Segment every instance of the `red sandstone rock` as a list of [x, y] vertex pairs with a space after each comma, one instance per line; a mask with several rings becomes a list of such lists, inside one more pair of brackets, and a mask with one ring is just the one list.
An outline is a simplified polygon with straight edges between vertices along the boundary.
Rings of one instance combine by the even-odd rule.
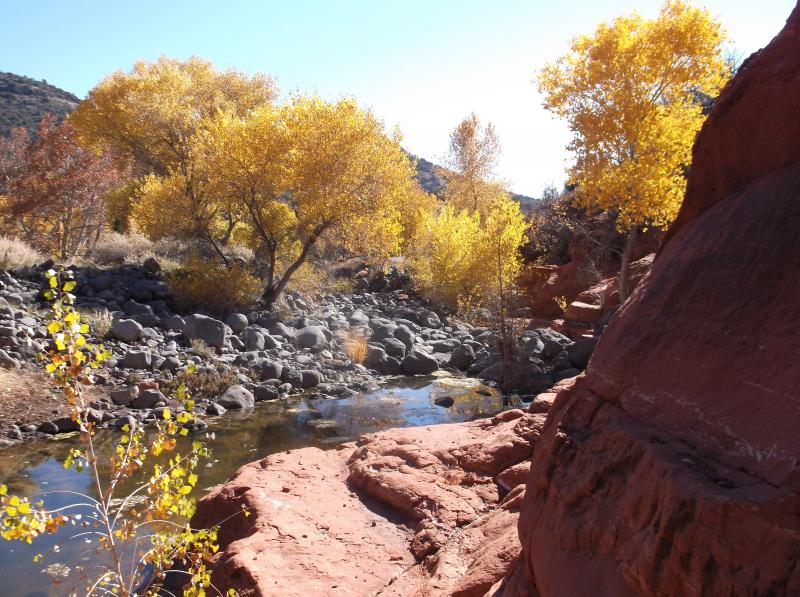
[[[618, 284], [619, 276], [617, 275], [605, 279], [588, 289], [582, 292], [577, 296], [576, 301], [594, 305], [600, 306], [604, 315], [619, 305], [619, 299]], [[628, 283], [630, 292], [632, 292], [644, 276], [651, 269], [655, 254], [650, 254], [630, 264], [628, 274]]]
[[[220, 528], [219, 538], [222, 548], [214, 565], [214, 582], [220, 589], [235, 588], [243, 595], [482, 595], [501, 579], [519, 552], [517, 521], [523, 486], [517, 481], [511, 492], [499, 484], [499, 476], [506, 470], [505, 483], [523, 478], [514, 466], [528, 460], [546, 416], [517, 410], [474, 422], [392, 430], [370, 435], [332, 452], [310, 448], [274, 455], [241, 468], [227, 484], [217, 487], [200, 502], [192, 524], [209, 527], [231, 516]], [[243, 503], [254, 512], [249, 518], [237, 513]]]
[[578, 301], [573, 301], [568, 307], [564, 317], [565, 321], [575, 321], [594, 324], [599, 322], [602, 316], [602, 307], [599, 305], [593, 305]]
[[522, 552], [518, 565], [496, 589], [506, 595], [538, 590], [541, 595], [800, 595], [800, 374], [800, 337], [797, 319], [800, 293], [800, 78], [800, 6], [779, 36], [764, 50], [749, 59], [717, 103], [697, 140], [687, 194], [681, 213], [648, 274], [619, 311], [600, 340], [586, 374], [573, 387], [559, 393], [534, 453], [520, 524]]

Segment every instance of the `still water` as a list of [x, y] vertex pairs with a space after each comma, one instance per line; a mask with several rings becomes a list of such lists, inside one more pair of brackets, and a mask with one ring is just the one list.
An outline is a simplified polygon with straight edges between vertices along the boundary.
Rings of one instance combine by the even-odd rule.
[[[277, 452], [309, 446], [330, 448], [363, 434], [390, 428], [464, 421], [489, 416], [514, 405], [495, 390], [479, 384], [476, 380], [446, 377], [396, 379], [375, 391], [341, 399], [311, 399], [302, 395], [282, 401], [259, 404], [249, 412], [230, 412], [223, 416], [209, 420], [209, 431], [214, 431], [215, 439], [211, 445], [213, 466], [200, 469], [197, 487], [206, 489], [224, 481], [241, 465]], [[55, 535], [41, 537], [32, 545], [0, 541], [0, 597], [39, 597], [68, 594], [78, 581], [71, 572], [74, 565], [89, 567], [97, 557], [83, 539], [74, 537], [78, 530], [67, 526]], [[69, 449], [77, 444], [75, 437], [26, 443], [0, 451], [0, 482], [8, 485], [10, 492], [32, 496], [58, 491], [92, 492], [88, 473], [64, 469], [61, 464]], [[57, 493], [43, 496], [47, 508], [57, 508], [74, 502], [75, 497]], [[97, 443], [100, 453], [112, 451], [116, 436], [114, 431], [100, 433]], [[37, 553], [47, 554], [44, 563], [34, 564], [32, 560]], [[452, 405], [445, 407], [436, 404], [437, 399], [452, 398]]]

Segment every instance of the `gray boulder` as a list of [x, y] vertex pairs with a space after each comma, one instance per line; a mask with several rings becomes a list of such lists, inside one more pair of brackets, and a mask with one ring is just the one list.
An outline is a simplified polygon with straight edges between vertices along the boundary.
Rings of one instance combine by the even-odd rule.
[[286, 383], [291, 384], [292, 387], [298, 388], [302, 387], [302, 383], [303, 379], [300, 371], [288, 368], [284, 368], [281, 374], [280, 380]]
[[440, 340], [433, 344], [433, 348], [434, 352], [443, 353], [450, 353], [457, 347], [461, 344], [458, 339], [452, 338]]
[[379, 342], [387, 338], [394, 337], [394, 333], [398, 326], [393, 322], [389, 320], [381, 318], [374, 318], [369, 322], [369, 326], [372, 330], [372, 334], [370, 340], [374, 342]]
[[113, 337], [124, 342], [134, 342], [141, 339], [143, 327], [139, 322], [131, 319], [121, 319], [114, 322], [110, 330]]
[[410, 328], [405, 325], [398, 325], [394, 332], [394, 337], [400, 340], [406, 347], [408, 349], [412, 348], [415, 338], [414, 332]]
[[173, 315], [166, 319], [163, 323], [164, 327], [169, 330], [174, 331], [182, 332], [186, 325], [185, 319], [177, 315]]
[[574, 367], [581, 370], [586, 368], [598, 340], [597, 336], [589, 338], [583, 338], [570, 345], [567, 349], [569, 360]]
[[164, 359], [159, 368], [164, 371], [168, 371], [173, 372], [180, 368], [181, 362], [178, 357], [174, 356], [169, 356]]
[[255, 362], [251, 367], [256, 374], [263, 380], [270, 379], [280, 379], [282, 374], [283, 368], [282, 364], [277, 362], [272, 361], [265, 359]]
[[257, 351], [265, 349], [265, 337], [258, 328], [252, 327], [248, 327], [243, 331], [242, 336], [246, 350], [251, 351]]
[[152, 364], [152, 356], [149, 351], [139, 350], [128, 350], [119, 365], [124, 368], [139, 369], [149, 369]]
[[497, 362], [492, 365], [483, 369], [478, 375], [479, 378], [484, 380], [498, 382], [502, 381], [502, 375], [503, 371], [502, 364], [503, 363]]
[[139, 393], [138, 387], [136, 385], [132, 385], [112, 390], [110, 395], [113, 403], [120, 406], [129, 406], [134, 399], [138, 397]]
[[319, 385], [322, 381], [322, 376], [319, 371], [308, 369], [299, 371], [301, 378], [300, 387], [306, 389], [315, 387]]
[[244, 314], [236, 313], [231, 313], [226, 317], [225, 322], [232, 330], [236, 334], [243, 332], [247, 328], [248, 324], [248, 319]]
[[451, 354], [449, 363], [453, 366], [461, 370], [467, 370], [475, 361], [476, 357], [475, 352], [471, 346], [466, 344], [460, 344], [454, 348]]
[[10, 356], [6, 351], [0, 349], [0, 368], [5, 369], [19, 369], [21, 366], [19, 362], [15, 359]]
[[254, 395], [244, 387], [240, 385], [232, 385], [215, 401], [220, 405], [227, 409], [232, 410], [252, 408], [255, 403]]
[[216, 348], [222, 348], [225, 342], [226, 331], [226, 327], [223, 322], [204, 315], [196, 314], [187, 317], [183, 334], [190, 339], [198, 339], [203, 341], [206, 345]]
[[401, 365], [403, 372], [410, 375], [423, 374], [430, 374], [438, 370], [439, 365], [436, 359], [432, 356], [417, 349], [413, 349], [401, 360]]
[[130, 404], [131, 407], [138, 409], [149, 409], [164, 405], [168, 402], [166, 398], [159, 390], [153, 389], [146, 389], [140, 393]]
[[326, 329], [321, 326], [308, 326], [299, 331], [296, 338], [297, 346], [300, 348], [306, 348], [315, 351], [320, 351], [328, 348], [328, 339], [325, 333]]
[[406, 345], [400, 340], [394, 337], [389, 337], [380, 341], [379, 344], [385, 348], [387, 355], [400, 359], [404, 357], [406, 353]]
[[293, 329], [281, 322], [275, 322], [269, 326], [268, 330], [271, 335], [285, 338], [289, 340], [294, 340], [297, 335], [297, 330]]
[[438, 315], [434, 312], [427, 309], [423, 309], [418, 312], [417, 317], [420, 324], [426, 327], [433, 328], [438, 328], [442, 326], [442, 323]]
[[275, 386], [268, 384], [264, 384], [255, 387], [254, 392], [254, 397], [256, 402], [262, 401], [273, 400], [278, 399], [280, 394], [278, 390]]

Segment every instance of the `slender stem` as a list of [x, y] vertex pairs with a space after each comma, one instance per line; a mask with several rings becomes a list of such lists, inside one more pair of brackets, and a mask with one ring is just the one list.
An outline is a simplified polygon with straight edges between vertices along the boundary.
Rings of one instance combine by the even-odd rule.
[[117, 582], [122, 592], [123, 597], [127, 597], [130, 593], [125, 589], [121, 567], [121, 563], [118, 555], [111, 522], [108, 513], [108, 507], [103, 496], [103, 491], [102, 484], [100, 480], [93, 440], [93, 434], [90, 428], [88, 432], [88, 438], [89, 450], [91, 458], [91, 466], [93, 473], [95, 484], [100, 500], [101, 508], [101, 512], [107, 531], [107, 536], [109, 543], [109, 549], [114, 563]]

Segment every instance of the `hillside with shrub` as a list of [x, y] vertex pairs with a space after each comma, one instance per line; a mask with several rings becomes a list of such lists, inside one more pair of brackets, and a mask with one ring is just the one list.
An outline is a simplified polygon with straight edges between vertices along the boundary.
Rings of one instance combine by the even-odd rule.
[[6, 72], [0, 72], [0, 137], [8, 135], [13, 128], [20, 127], [35, 131], [45, 113], [50, 113], [56, 116], [59, 120], [76, 108], [80, 100], [77, 96], [50, 84], [43, 80], [39, 81], [28, 77]]

